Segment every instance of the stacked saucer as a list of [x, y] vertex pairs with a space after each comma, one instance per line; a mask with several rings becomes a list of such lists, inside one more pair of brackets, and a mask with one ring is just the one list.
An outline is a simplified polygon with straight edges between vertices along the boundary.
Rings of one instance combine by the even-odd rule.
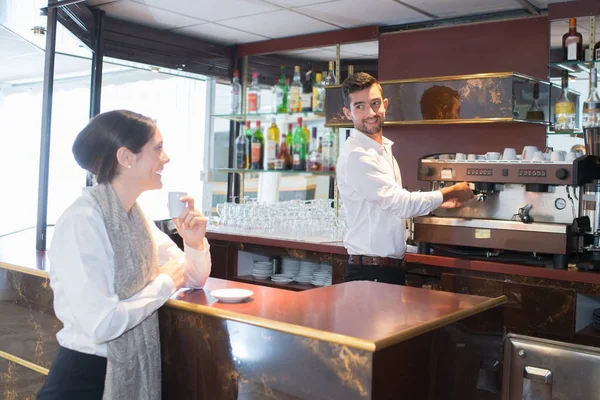
[[268, 261], [254, 261], [252, 271], [252, 276], [257, 279], [268, 279], [272, 275], [273, 271], [273, 264]]
[[281, 270], [281, 274], [288, 275], [294, 277], [296, 276], [299, 271], [300, 267], [300, 260], [292, 258], [286, 257], [285, 256], [282, 260]]
[[303, 260], [300, 261], [300, 265], [298, 273], [294, 276], [294, 281], [306, 284], [311, 283], [312, 277], [314, 271], [320, 268], [320, 264], [318, 262], [314, 262]]
[[593, 310], [592, 321], [593, 326], [596, 330], [600, 330], [600, 308], [597, 308]]
[[281, 283], [289, 283], [293, 281], [294, 279], [292, 276], [284, 274], [275, 274], [271, 276], [271, 280], [274, 282]]
[[332, 284], [332, 270], [331, 266], [321, 264], [321, 267], [313, 272], [311, 281], [310, 283], [315, 286], [328, 286]]

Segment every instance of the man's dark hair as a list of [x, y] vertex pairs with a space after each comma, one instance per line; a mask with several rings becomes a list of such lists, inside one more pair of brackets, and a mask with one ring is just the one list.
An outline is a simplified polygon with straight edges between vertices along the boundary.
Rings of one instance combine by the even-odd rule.
[[373, 85], [376, 84], [381, 91], [383, 97], [383, 92], [379, 83], [374, 77], [367, 73], [363, 72], [356, 72], [346, 78], [342, 84], [342, 87], [344, 104], [348, 109], [350, 106], [350, 94], [365, 89], [369, 88]]
[[422, 119], [446, 119], [447, 117], [444, 113], [444, 106], [446, 110], [451, 109], [454, 99], [460, 100], [460, 96], [459, 92], [446, 86], [435, 85], [424, 91], [420, 101]]
[[72, 150], [76, 162], [83, 168], [95, 175], [98, 183], [111, 182], [116, 175], [118, 170], [117, 150], [121, 147], [125, 147], [135, 154], [139, 154], [146, 143], [148, 143], [155, 134], [156, 126], [150, 118], [137, 113], [125, 110], [117, 110], [103, 113], [98, 115], [90, 121], [84, 129], [79, 133], [74, 142]]

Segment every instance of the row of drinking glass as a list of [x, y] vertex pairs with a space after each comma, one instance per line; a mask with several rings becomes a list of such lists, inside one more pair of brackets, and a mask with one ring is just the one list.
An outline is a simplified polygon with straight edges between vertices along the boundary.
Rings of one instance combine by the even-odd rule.
[[342, 240], [347, 227], [345, 217], [341, 208], [337, 216], [333, 207], [333, 200], [327, 199], [305, 200], [293, 200], [270, 203], [259, 203], [252, 198], [243, 204], [229, 202], [217, 204], [217, 211], [219, 215], [218, 223], [219, 229], [240, 231], [248, 233], [276, 235], [283, 238], [302, 239], [322, 239], [334, 241]]

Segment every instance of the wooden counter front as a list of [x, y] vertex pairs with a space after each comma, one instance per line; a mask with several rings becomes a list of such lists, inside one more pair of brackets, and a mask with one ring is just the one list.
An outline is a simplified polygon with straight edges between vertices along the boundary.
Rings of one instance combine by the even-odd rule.
[[[506, 296], [491, 298], [428, 290], [368, 281], [351, 282], [300, 292], [294, 292], [273, 288], [217, 279], [209, 278], [204, 290], [188, 290], [175, 295], [173, 299], [168, 301], [168, 306], [240, 322], [332, 343], [340, 344], [373, 352], [489, 309], [506, 302]], [[249, 301], [236, 304], [222, 304], [209, 295], [211, 291], [223, 288], [243, 288], [255, 292]]]

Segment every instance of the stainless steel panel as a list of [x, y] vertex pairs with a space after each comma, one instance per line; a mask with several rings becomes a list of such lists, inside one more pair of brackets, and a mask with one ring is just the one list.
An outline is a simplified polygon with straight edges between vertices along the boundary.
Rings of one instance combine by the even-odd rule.
[[415, 224], [455, 226], [486, 229], [498, 229], [516, 231], [541, 232], [550, 233], [567, 233], [568, 226], [563, 224], [535, 223], [526, 224], [516, 221], [510, 221], [475, 219], [447, 218], [433, 217], [417, 217], [413, 219]]
[[[496, 185], [496, 191], [488, 195], [486, 201], [472, 201], [461, 207], [453, 209], [436, 209], [432, 214], [441, 217], [449, 217], [473, 219], [489, 219], [510, 221], [520, 208], [528, 204], [532, 206], [529, 213], [535, 222], [571, 224], [574, 218], [578, 216], [578, 206], [573, 195], [573, 189], [566, 186], [558, 186], [550, 187], [552, 192], [543, 193], [527, 192], [524, 185], [518, 184], [507, 184], [503, 185]], [[566, 206], [561, 210], [555, 206], [558, 199], [566, 202]], [[569, 199], [570, 195], [573, 199], [573, 204]], [[575, 196], [579, 196], [576, 191]]]
[[581, 400], [600, 399], [600, 349], [591, 347], [519, 335], [510, 334], [505, 337], [503, 384], [502, 399], [507, 400], [539, 399], [546, 400]]

